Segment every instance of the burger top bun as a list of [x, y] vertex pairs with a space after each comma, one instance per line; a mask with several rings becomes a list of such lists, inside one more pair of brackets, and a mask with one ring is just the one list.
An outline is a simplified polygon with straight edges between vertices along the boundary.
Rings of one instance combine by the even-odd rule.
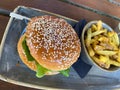
[[44, 15], [46, 16], [41, 16], [32, 18], [30, 22], [29, 22], [27, 26], [25, 36], [26, 34], [26, 39], [27, 45], [29, 48], [31, 54], [38, 63], [42, 66], [50, 70], [55, 71], [59, 71], [67, 69], [74, 63], [76, 62], [80, 54], [81, 49], [80, 45], [80, 41], [76, 33], [70, 24], [68, 24], [64, 19], [53, 17], [55, 16], [50, 16]]

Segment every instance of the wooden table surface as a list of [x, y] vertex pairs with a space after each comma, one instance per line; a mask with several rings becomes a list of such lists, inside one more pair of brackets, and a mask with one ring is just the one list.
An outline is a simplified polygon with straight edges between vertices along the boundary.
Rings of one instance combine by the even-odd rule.
[[[118, 25], [120, 14], [120, 7], [111, 3], [106, 0], [89, 0], [85, 2], [84, 0], [73, 0], [75, 6], [62, 2], [59, 0], [1, 0], [0, 3], [0, 8], [2, 8], [13, 11], [18, 5], [26, 6], [28, 7], [32, 7], [49, 11], [50, 12], [51, 12], [63, 15], [64, 16], [78, 20], [85, 19], [88, 21], [95, 20], [101, 20], [108, 24], [113, 28], [114, 28]], [[0, 81], [0, 90], [36, 90], [34, 89], [25, 87], [12, 84], [2, 81]], [[4, 16], [0, 15], [0, 42], [1, 42], [5, 29], [9, 19], [9, 17]], [[97, 14], [93, 12], [97, 12], [99, 14]], [[119, 1], [120, 3], [120, 0], [116, 0]], [[101, 14], [103, 15], [98, 15]], [[89, 7], [91, 8], [88, 8]]]

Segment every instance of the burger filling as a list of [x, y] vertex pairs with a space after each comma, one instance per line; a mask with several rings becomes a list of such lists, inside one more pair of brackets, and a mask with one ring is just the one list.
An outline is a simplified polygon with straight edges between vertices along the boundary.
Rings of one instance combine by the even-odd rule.
[[[46, 72], [51, 71], [52, 73], [52, 71], [46, 68], [45, 68], [39, 64], [37, 62], [34, 58], [30, 53], [30, 51], [26, 43], [26, 39], [24, 37], [24, 40], [22, 42], [22, 46], [25, 53], [28, 61], [35, 61], [36, 63], [37, 68], [36, 72], [36, 76], [39, 78], [43, 77], [46, 73]], [[70, 68], [68, 68], [68, 69], [60, 71], [59, 72], [63, 75], [67, 77], [69, 77]]]

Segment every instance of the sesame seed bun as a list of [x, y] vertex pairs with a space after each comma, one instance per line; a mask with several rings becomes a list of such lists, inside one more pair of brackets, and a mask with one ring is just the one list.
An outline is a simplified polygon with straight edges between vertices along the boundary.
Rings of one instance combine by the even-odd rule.
[[[35, 61], [28, 61], [28, 60], [24, 52], [22, 45], [22, 41], [23, 41], [25, 37], [25, 33], [23, 36], [22, 35], [20, 39], [19, 39], [17, 47], [19, 55], [23, 63], [32, 70], [35, 71], [36, 71], [37, 67], [35, 63]], [[47, 73], [46, 71], [46, 75], [52, 75], [60, 73], [58, 72], [52, 71], [48, 71]]]
[[74, 63], [76, 62], [80, 54], [81, 49], [80, 45], [80, 41], [76, 33], [70, 24], [69, 24], [63, 19], [52, 16], [44, 15], [46, 16], [41, 16], [32, 18], [30, 22], [28, 24], [26, 28], [26, 33], [25, 33], [27, 45], [29, 48], [31, 54], [40, 65], [50, 70], [55, 71], [59, 71], [67, 69]]

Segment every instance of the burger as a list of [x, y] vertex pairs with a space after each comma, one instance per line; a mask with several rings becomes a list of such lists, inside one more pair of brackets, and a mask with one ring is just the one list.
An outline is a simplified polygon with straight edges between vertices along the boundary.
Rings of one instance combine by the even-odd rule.
[[67, 23], [64, 19], [55, 17], [56, 16], [43, 15], [45, 16], [39, 16], [31, 18], [26, 27], [26, 31], [20, 38], [17, 45], [18, 53], [21, 59], [26, 66], [32, 70], [36, 72], [36, 76], [39, 78], [40, 78], [46, 75], [52, 75], [60, 73], [67, 77], [69, 76], [70, 68], [71, 67], [73, 63], [75, 63], [80, 55], [81, 48], [80, 43], [80, 41], [76, 33], [70, 24]]

